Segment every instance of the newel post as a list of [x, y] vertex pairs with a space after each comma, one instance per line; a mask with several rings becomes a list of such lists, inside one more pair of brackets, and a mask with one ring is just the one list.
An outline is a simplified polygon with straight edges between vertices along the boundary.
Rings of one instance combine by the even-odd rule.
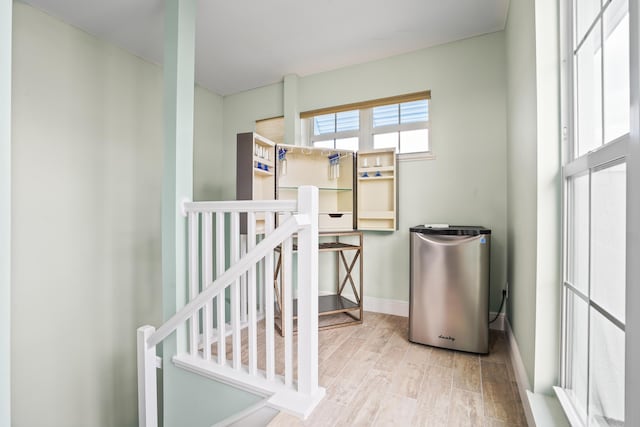
[[148, 348], [147, 343], [150, 336], [155, 332], [155, 328], [151, 326], [144, 326], [137, 329], [137, 350], [138, 394], [138, 409], [139, 427], [157, 427], [158, 423], [157, 416], [157, 393], [156, 370], [157, 365], [156, 360], [156, 350], [155, 346]]
[[301, 186], [298, 192], [298, 213], [307, 216], [310, 224], [298, 230], [298, 382], [298, 391], [307, 395], [315, 394], [318, 389], [318, 202], [318, 188], [311, 186]]

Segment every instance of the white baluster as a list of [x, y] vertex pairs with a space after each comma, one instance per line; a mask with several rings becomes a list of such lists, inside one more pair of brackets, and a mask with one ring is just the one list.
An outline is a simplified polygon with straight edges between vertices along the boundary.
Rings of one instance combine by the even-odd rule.
[[[256, 266], [253, 264], [249, 270], [247, 282], [248, 292], [248, 340], [249, 362], [249, 374], [256, 375], [257, 371], [257, 320], [256, 311], [257, 307], [256, 292]], [[247, 215], [247, 251], [252, 250], [256, 244], [256, 214], [250, 211]]]
[[[274, 291], [273, 287], [274, 283], [274, 256], [272, 250], [264, 257], [264, 296], [265, 330], [266, 380], [273, 380], [275, 375], [275, 358], [274, 335]], [[268, 211], [265, 215], [265, 237], [269, 235], [274, 229], [274, 214]]]
[[[231, 319], [230, 317], [232, 332], [233, 369], [240, 370], [241, 366], [241, 344], [240, 313], [241, 309], [240, 294], [240, 281], [236, 280], [231, 286]], [[239, 213], [231, 212], [230, 229], [230, 248], [231, 266], [238, 262], [240, 254], [240, 238]]]
[[147, 345], [147, 339], [156, 331], [152, 326], [144, 326], [137, 329], [137, 359], [138, 381], [138, 405], [139, 427], [157, 427], [157, 402], [156, 361], [155, 346], [149, 348]]
[[[218, 341], [217, 345], [218, 355], [218, 364], [224, 365], [226, 361], [226, 335], [225, 326], [226, 322], [225, 307], [225, 293], [223, 290], [217, 297], [217, 323]], [[225, 216], [224, 212], [217, 212], [216, 217], [216, 277], [220, 277], [225, 272]]]
[[[242, 275], [240, 279], [240, 291], [241, 305], [240, 303], [241, 310], [240, 312], [241, 322], [247, 322], [248, 305], [247, 301], [248, 279], [248, 273]], [[242, 257], [246, 254], [247, 248], [247, 236], [242, 234], [240, 241], [240, 251]]]
[[[199, 279], [198, 262], [199, 255], [198, 242], [198, 213], [190, 212], [188, 217], [189, 231], [188, 241], [189, 243], [189, 252], [188, 256], [189, 262], [189, 300], [193, 299], [199, 294], [198, 283]], [[198, 349], [199, 322], [197, 310], [189, 320], [189, 353], [193, 356], [197, 355]]]
[[317, 383], [318, 379], [318, 188], [309, 186], [301, 186], [298, 192], [299, 213], [308, 217], [309, 225], [300, 229], [298, 233], [298, 321], [298, 391], [308, 395], [316, 393], [318, 387]]
[[285, 385], [291, 386], [293, 382], [293, 344], [292, 340], [293, 334], [293, 319], [292, 270], [292, 258], [293, 238], [289, 237], [283, 242], [282, 249], [283, 256], [281, 270], [283, 285], [282, 294], [281, 296], [283, 305], [282, 314], [282, 326], [284, 331], [285, 357]]
[[[212, 243], [212, 212], [205, 212], [203, 215], [202, 236], [203, 248], [202, 254], [203, 276], [203, 290], [211, 284], [213, 280], [213, 273], [212, 256], [213, 252]], [[205, 360], [211, 360], [211, 343], [212, 333], [211, 329], [213, 324], [213, 304], [211, 300], [204, 306], [203, 327], [203, 356]]]

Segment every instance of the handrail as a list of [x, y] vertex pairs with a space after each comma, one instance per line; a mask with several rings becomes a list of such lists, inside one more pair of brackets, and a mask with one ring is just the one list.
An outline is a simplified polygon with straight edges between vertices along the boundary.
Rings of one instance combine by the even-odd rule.
[[190, 202], [185, 202], [183, 205], [185, 212], [239, 212], [243, 213], [248, 212], [254, 212], [277, 211], [281, 212], [288, 211], [296, 211], [297, 207], [297, 200], [246, 200], [244, 201], [212, 201]]
[[231, 266], [231, 267], [210, 285], [203, 290], [197, 297], [188, 303], [154, 332], [147, 340], [147, 348], [152, 348], [161, 342], [166, 338], [184, 322], [207, 303], [212, 298], [250, 269], [250, 267], [264, 257], [268, 252], [273, 250], [287, 238], [301, 227], [309, 224], [310, 220], [307, 215], [301, 214], [293, 215], [246, 254], [240, 262]]

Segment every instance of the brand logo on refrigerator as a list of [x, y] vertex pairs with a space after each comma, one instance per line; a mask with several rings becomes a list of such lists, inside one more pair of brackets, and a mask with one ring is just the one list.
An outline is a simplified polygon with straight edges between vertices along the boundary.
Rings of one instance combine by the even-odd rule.
[[446, 336], [440, 335], [439, 336], [440, 339], [449, 340], [453, 342], [455, 341], [455, 338], [450, 336]]

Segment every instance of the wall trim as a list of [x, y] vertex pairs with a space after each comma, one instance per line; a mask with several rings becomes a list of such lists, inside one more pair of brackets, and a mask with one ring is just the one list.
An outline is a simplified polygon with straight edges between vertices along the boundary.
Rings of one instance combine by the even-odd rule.
[[526, 392], [531, 390], [530, 384], [517, 342], [514, 335], [509, 322], [507, 318], [504, 319], [505, 332], [509, 346], [510, 356], [515, 375], [519, 393], [523, 406], [528, 426], [536, 426], [533, 415], [532, 409]]
[[[409, 302], [400, 300], [380, 298], [368, 296], [365, 295], [364, 300], [364, 311], [407, 317], [409, 316]], [[498, 316], [495, 322], [489, 325], [490, 329], [502, 331], [506, 330], [505, 326], [507, 322], [505, 313], [489, 312], [489, 319], [493, 319], [497, 314]], [[328, 291], [320, 291], [318, 295], [330, 295], [334, 292]], [[353, 294], [345, 293], [342, 295], [355, 301]]]

